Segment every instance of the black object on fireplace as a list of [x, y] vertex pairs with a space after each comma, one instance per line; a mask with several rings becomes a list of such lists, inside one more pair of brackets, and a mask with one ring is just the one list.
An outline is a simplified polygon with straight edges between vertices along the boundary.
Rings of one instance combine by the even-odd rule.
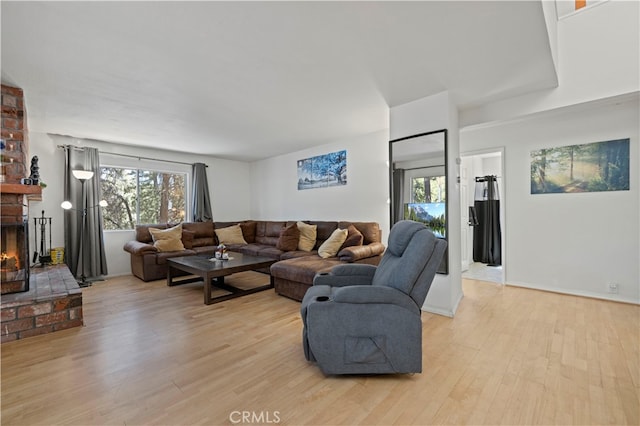
[[17, 222], [15, 217], [2, 217], [0, 225], [0, 280], [2, 284], [2, 294], [24, 292], [29, 291], [29, 277], [30, 269], [28, 235], [28, 220], [25, 216], [22, 220]]

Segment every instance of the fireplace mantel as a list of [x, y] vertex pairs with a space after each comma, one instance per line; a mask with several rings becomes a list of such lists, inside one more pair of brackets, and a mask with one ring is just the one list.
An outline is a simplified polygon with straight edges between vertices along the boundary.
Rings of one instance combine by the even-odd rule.
[[7, 194], [12, 194], [35, 195], [42, 195], [42, 187], [38, 185], [10, 184], [12, 183], [0, 183], [0, 193]]

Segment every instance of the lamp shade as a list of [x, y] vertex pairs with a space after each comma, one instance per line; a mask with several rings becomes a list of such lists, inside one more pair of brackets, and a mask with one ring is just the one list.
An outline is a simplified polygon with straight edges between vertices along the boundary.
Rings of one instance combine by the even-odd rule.
[[68, 210], [72, 208], [72, 203], [68, 201], [64, 201], [61, 203], [61, 207], [66, 210]]
[[94, 173], [93, 171], [83, 170], [72, 170], [72, 173], [75, 178], [83, 181], [86, 180], [90, 179], [93, 177]]

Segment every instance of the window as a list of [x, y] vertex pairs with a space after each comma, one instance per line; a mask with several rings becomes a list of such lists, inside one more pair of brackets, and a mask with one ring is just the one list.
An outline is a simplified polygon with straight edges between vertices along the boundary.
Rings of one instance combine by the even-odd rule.
[[101, 183], [102, 195], [109, 205], [103, 209], [103, 221], [105, 230], [117, 230], [134, 229], [136, 224], [164, 223], [178, 223], [184, 221], [186, 216], [186, 173], [165, 172], [150, 170], [122, 168], [116, 167], [101, 167]]
[[428, 203], [437, 202], [441, 203], [446, 202], [445, 191], [445, 176], [432, 176], [430, 177], [414, 177], [411, 181], [411, 201], [414, 203]]

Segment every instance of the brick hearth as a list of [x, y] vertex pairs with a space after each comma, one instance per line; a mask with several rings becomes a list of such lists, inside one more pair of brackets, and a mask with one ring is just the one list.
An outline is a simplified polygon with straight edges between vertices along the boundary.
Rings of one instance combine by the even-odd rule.
[[66, 265], [58, 265], [41, 268], [31, 268], [30, 290], [26, 292], [2, 295], [1, 312], [1, 325], [2, 343], [83, 325], [82, 292]]
[[[29, 291], [1, 295], [1, 342], [6, 342], [83, 325], [82, 300], [81, 290], [66, 265], [30, 268]], [[22, 185], [21, 179], [27, 177], [29, 170], [27, 166], [28, 142], [27, 119], [23, 90], [2, 84], [1, 89], [1, 105], [2, 109], [1, 128], [1, 135], [5, 148], [1, 151], [2, 158], [0, 186], [0, 220], [2, 224], [17, 223], [28, 217], [28, 205], [30, 200], [40, 199], [42, 189], [37, 185]], [[32, 252], [27, 250], [27, 259], [23, 260], [29, 263], [28, 254]], [[5, 289], [2, 285], [2, 294]]]

